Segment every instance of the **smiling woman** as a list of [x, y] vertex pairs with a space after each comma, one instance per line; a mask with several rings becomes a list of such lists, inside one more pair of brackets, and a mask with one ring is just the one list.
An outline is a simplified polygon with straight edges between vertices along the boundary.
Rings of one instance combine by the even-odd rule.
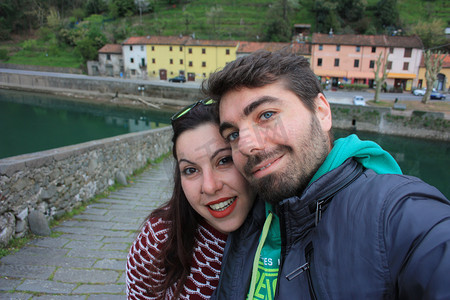
[[220, 135], [212, 101], [201, 101], [184, 109], [172, 117], [173, 139], [173, 153], [175, 160], [174, 188], [172, 196], [168, 203], [151, 213], [130, 250], [127, 263], [127, 299], [176, 299], [209, 298], [217, 286], [221, 267], [221, 263], [227, 235], [241, 226], [253, 204], [254, 195], [248, 184], [235, 167], [231, 155], [231, 147]]

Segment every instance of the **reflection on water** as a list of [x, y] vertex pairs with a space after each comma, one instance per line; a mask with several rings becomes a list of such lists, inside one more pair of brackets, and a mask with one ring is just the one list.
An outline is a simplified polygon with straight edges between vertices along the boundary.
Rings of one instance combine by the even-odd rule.
[[0, 153], [1, 158], [50, 149], [123, 134], [157, 128], [170, 125], [171, 112], [152, 111], [139, 109], [130, 109], [116, 108], [71, 101], [63, 97], [14, 91], [0, 90], [0, 130], [1, 134]]
[[[446, 197], [450, 199], [450, 142], [392, 136], [366, 132], [356, 132], [361, 140], [371, 140], [377, 143], [394, 157], [400, 166], [404, 174], [418, 177], [428, 183], [437, 187]], [[335, 129], [334, 131], [336, 139], [345, 136], [355, 132]]]

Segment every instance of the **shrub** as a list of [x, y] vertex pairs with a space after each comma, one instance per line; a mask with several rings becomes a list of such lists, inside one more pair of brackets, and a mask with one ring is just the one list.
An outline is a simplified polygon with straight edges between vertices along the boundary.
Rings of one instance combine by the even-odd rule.
[[361, 90], [368, 89], [368, 85], [366, 84], [341, 84], [340, 88], [351, 90]]
[[8, 55], [8, 51], [5, 49], [0, 49], [0, 60], [7, 61], [9, 59]]

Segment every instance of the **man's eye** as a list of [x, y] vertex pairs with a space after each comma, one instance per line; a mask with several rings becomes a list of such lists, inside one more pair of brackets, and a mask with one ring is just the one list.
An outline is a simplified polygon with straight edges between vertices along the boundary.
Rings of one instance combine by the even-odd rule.
[[237, 132], [234, 132], [230, 133], [227, 137], [227, 141], [230, 142], [234, 141], [239, 137], [239, 133]]
[[263, 113], [260, 117], [261, 120], [266, 120], [270, 118], [274, 115], [274, 112], [267, 112]]

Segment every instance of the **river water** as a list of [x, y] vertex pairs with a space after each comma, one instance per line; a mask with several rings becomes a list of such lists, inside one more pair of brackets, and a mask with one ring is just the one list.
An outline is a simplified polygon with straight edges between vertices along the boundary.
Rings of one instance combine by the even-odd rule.
[[[170, 124], [169, 118], [174, 112], [150, 110], [114, 108], [71, 101], [66, 97], [2, 90], [0, 88], [0, 159], [6, 157], [50, 149], [59, 147], [122, 134], [166, 126]], [[357, 135], [362, 139], [373, 140], [394, 156], [405, 174], [416, 176], [437, 187], [450, 199], [450, 142], [392, 136], [358, 131]], [[354, 133], [346, 130], [334, 130], [336, 138], [342, 137]]]

